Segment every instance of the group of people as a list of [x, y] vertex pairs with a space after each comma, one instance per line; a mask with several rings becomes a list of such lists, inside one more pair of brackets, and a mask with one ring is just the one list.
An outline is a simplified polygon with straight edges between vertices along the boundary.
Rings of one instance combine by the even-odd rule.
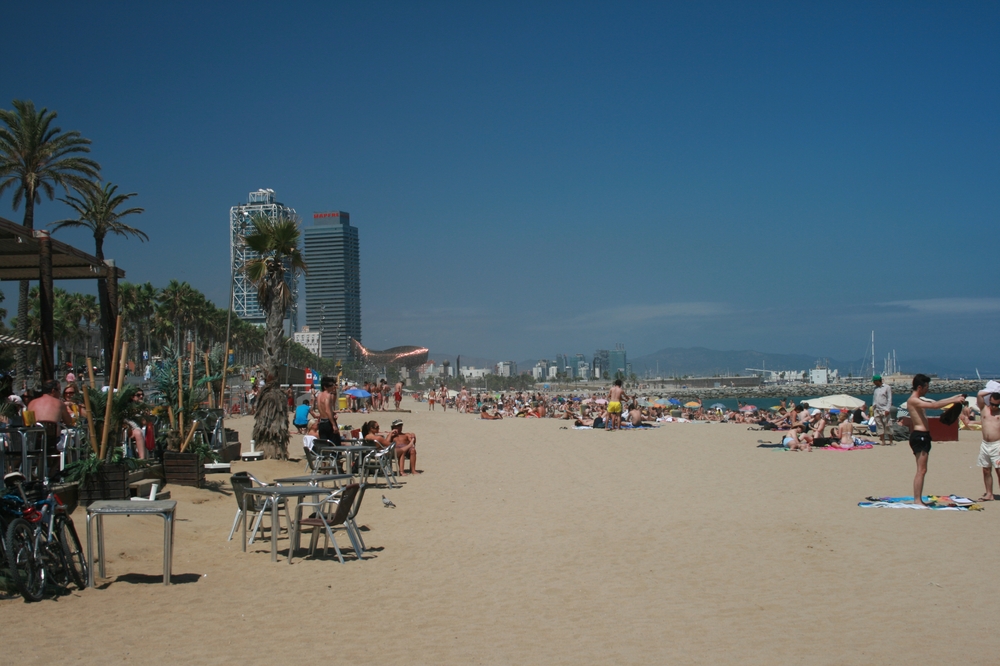
[[[324, 376], [321, 381], [321, 389], [311, 401], [309, 397], [303, 398], [302, 403], [296, 408], [293, 423], [303, 435], [303, 447], [311, 450], [317, 440], [322, 440], [339, 446], [343, 441], [338, 423], [338, 382], [335, 376]], [[393, 445], [401, 474], [416, 474], [421, 472], [417, 468], [417, 438], [414, 433], [402, 431], [404, 421], [397, 419], [392, 422], [390, 432], [382, 436], [378, 421], [370, 420], [363, 424], [358, 434], [368, 443], [381, 450]], [[409, 473], [404, 470], [404, 461], [409, 459]], [[402, 385], [397, 385], [396, 395], [400, 393]], [[402, 396], [398, 395], [397, 406]]]

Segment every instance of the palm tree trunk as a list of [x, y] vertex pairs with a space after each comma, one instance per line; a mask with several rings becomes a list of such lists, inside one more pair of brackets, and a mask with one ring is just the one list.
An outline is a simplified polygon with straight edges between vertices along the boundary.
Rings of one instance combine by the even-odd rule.
[[264, 389], [258, 398], [253, 435], [256, 444], [263, 452], [265, 458], [287, 460], [287, 450], [289, 437], [287, 409], [287, 398], [281, 390], [278, 375], [278, 365], [284, 341], [282, 327], [284, 312], [273, 304], [267, 311], [267, 317], [265, 333], [265, 350], [264, 367], [266, 376]]

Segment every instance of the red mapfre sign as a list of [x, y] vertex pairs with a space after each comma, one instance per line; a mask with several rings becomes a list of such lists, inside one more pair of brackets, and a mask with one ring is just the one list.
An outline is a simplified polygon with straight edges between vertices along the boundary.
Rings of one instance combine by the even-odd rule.
[[341, 212], [325, 212], [323, 213], [314, 213], [314, 219], [321, 218], [339, 217]]

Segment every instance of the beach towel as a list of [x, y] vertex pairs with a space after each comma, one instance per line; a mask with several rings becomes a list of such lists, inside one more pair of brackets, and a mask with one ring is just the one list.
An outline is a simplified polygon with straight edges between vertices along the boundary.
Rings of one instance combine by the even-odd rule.
[[863, 450], [870, 449], [874, 448], [872, 444], [866, 443], [847, 448], [842, 448], [838, 446], [832, 445], [824, 447], [814, 447], [818, 450], [820, 450], [827, 451], [825, 450], [836, 451], [846, 451]]
[[923, 496], [928, 506], [912, 504], [913, 496], [899, 497], [880, 497], [868, 496], [865, 501], [859, 502], [858, 506], [862, 508], [924, 509], [962, 511], [981, 511], [985, 508], [968, 498], [959, 495], [937, 496]]

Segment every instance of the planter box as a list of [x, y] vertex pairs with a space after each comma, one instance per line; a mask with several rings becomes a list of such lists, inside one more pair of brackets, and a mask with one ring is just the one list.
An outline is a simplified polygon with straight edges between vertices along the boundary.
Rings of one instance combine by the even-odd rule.
[[220, 462], [227, 463], [233, 461], [237, 461], [241, 459], [241, 443], [238, 441], [234, 441], [226, 444], [223, 448], [219, 450], [220, 458]]
[[129, 470], [124, 463], [102, 464], [97, 474], [81, 482], [78, 487], [79, 502], [87, 506], [97, 500], [120, 500], [129, 498]]
[[196, 453], [177, 453], [168, 451], [163, 454], [163, 467], [167, 484], [192, 486], [200, 488], [204, 486], [204, 471], [203, 462]]

